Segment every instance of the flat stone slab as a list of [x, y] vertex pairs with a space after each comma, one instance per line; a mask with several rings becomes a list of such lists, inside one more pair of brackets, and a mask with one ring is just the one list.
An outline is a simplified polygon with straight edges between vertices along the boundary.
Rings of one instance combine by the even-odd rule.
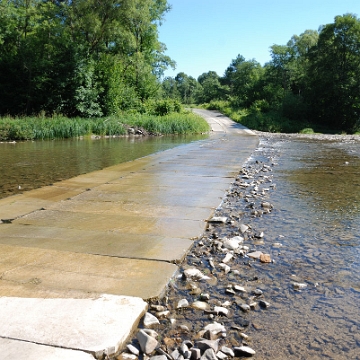
[[162, 294], [166, 285], [175, 274], [178, 266], [162, 261], [142, 260], [130, 258], [122, 258], [44, 249], [40, 248], [13, 246], [0, 244], [0, 275], [0, 296], [33, 297], [73, 297], [74, 292], [78, 293], [80, 297], [92, 296], [106, 293], [110, 294], [140, 297], [144, 299], [156, 298]]
[[[93, 299], [49, 299], [5, 297], [0, 298], [0, 333], [2, 337], [61, 348], [84, 351], [91, 354], [96, 358], [100, 358], [104, 355], [114, 355], [123, 347], [147, 309], [147, 303], [140, 298], [121, 296], [104, 295]], [[76, 353], [76, 358], [85, 359], [84, 354]], [[12, 316], [21, 309], [21, 316]], [[2, 359], [4, 353], [0, 352]]]
[[94, 356], [89, 353], [85, 352], [59, 348], [43, 345], [36, 344], [28, 342], [9, 339], [0, 338], [0, 353], [2, 359], [31, 360], [40, 360], [44, 359], [49, 360], [62, 360], [66, 359], [77, 360], [94, 360]]

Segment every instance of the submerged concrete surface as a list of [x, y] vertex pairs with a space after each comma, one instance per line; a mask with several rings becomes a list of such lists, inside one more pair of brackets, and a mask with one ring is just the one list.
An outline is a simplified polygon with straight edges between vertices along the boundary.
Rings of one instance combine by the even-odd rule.
[[[0, 200], [0, 293], [1, 299], [8, 307], [8, 311], [3, 311], [4, 307], [0, 305], [0, 338], [10, 338], [17, 343], [29, 341], [39, 344], [74, 349], [82, 348], [67, 344], [62, 335], [55, 339], [61, 331], [68, 332], [67, 319], [71, 314], [63, 313], [63, 321], [54, 315], [55, 322], [59, 327], [34, 320], [46, 317], [46, 308], [39, 304], [46, 299], [57, 305], [52, 309], [62, 311], [62, 305], [76, 298], [77, 304], [88, 304], [89, 298], [97, 298], [102, 294], [111, 294], [115, 296], [131, 296], [134, 302], [159, 296], [178, 269], [176, 263], [181, 261], [192, 244], [192, 239], [201, 235], [212, 212], [219, 204], [241, 166], [257, 146], [259, 140], [250, 131], [218, 113], [196, 109], [211, 124], [213, 131], [208, 139], [181, 146], [133, 161], [117, 165], [57, 183], [53, 185]], [[115, 331], [101, 330], [120, 348], [143, 311], [132, 315], [133, 323], [125, 326], [126, 337]], [[28, 332], [14, 325], [21, 323], [28, 301], [33, 301], [40, 306], [34, 307], [27, 326], [40, 336], [35, 338]], [[95, 326], [88, 326], [79, 332], [76, 323], [73, 327], [72, 342], [80, 344], [85, 336], [92, 337]], [[116, 328], [127, 314], [127, 309], [111, 314]], [[41, 355], [40, 346], [38, 358], [52, 359], [49, 355]], [[84, 316], [75, 310], [80, 323]], [[14, 301], [18, 304], [16, 308], [9, 305]], [[0, 353], [5, 348], [0, 341]], [[13, 318], [11, 323], [7, 320], [10, 314]]]

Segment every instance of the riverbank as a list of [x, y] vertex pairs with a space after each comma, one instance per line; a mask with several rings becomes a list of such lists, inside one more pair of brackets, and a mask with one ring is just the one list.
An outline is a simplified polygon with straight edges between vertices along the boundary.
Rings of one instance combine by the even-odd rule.
[[208, 132], [210, 129], [206, 121], [198, 115], [186, 111], [179, 113], [173, 113], [163, 116], [159, 116], [143, 114], [125, 114], [121, 116], [113, 116], [102, 118], [67, 118], [63, 116], [54, 116], [50, 118], [44, 117], [35, 117], [13, 118], [8, 117], [0, 118], [0, 141], [21, 141], [30, 140], [63, 139], [74, 138], [89, 135], [108, 137], [132, 135], [158, 135], [181, 134], [198, 134]]
[[[279, 205], [278, 185], [274, 182], [274, 176], [277, 172], [279, 157], [285, 156], [280, 144], [298, 140], [333, 142], [349, 144], [360, 141], [360, 136], [348, 135], [279, 134], [257, 132], [261, 140], [258, 148], [243, 166], [224, 200], [208, 223], [207, 230], [201, 238], [197, 239], [181, 267], [179, 275], [170, 284], [166, 298], [150, 303], [150, 311], [160, 322], [151, 326], [159, 342], [151, 355], [156, 354], [177, 360], [181, 357], [195, 359], [220, 359], [250, 356], [261, 359], [333, 358], [340, 359], [356, 358], [357, 344], [360, 340], [357, 336], [360, 324], [358, 317], [351, 316], [353, 306], [359, 299], [359, 294], [353, 287], [347, 299], [343, 298], [341, 306], [336, 311], [335, 300], [349, 290], [336, 285], [335, 290], [327, 278], [321, 276], [324, 259], [337, 258], [325, 253], [328, 245], [318, 244], [287, 244], [286, 224], [284, 230], [271, 217], [287, 217], [280, 214], [284, 211]], [[136, 352], [131, 346], [120, 358], [125, 359], [136, 359]], [[293, 231], [300, 232], [303, 220], [291, 218]], [[133, 339], [131, 345], [141, 350], [138, 339]], [[344, 322], [335, 320], [343, 314]], [[330, 315], [330, 326], [325, 320]], [[289, 312], [289, 307], [299, 310]], [[327, 315], [321, 319], [322, 310]], [[329, 274], [329, 269], [325, 268], [324, 272]], [[315, 266], [315, 274], [310, 270]], [[321, 233], [316, 234], [321, 240]], [[307, 254], [311, 253], [310, 261]], [[317, 259], [323, 253], [323, 258]]]

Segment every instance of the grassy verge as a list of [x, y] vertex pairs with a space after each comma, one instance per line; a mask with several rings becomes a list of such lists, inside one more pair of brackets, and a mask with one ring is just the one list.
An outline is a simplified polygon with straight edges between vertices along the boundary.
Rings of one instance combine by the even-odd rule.
[[94, 134], [102, 136], [117, 136], [126, 135], [129, 127], [143, 128], [146, 132], [153, 134], [190, 134], [203, 133], [209, 131], [209, 127], [205, 120], [198, 116], [189, 112], [173, 113], [163, 116], [134, 114], [102, 118], [93, 118], [89, 119], [79, 118], [67, 118], [62, 116], [44, 117], [26, 117], [16, 118], [6, 117], [0, 118], [0, 141], [23, 140], [62, 139]]

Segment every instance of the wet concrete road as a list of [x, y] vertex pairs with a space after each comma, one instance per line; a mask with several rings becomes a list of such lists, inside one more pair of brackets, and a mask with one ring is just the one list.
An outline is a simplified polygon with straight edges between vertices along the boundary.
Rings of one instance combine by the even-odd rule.
[[41, 188], [0, 200], [0, 296], [27, 298], [71, 298], [84, 299], [105, 294], [132, 296], [147, 299], [159, 296], [177, 269], [176, 263], [181, 261], [192, 244], [192, 238], [201, 235], [212, 212], [221, 202], [222, 198], [236, 174], [258, 144], [258, 139], [248, 130], [217, 113], [203, 110], [194, 110], [207, 119], [213, 130], [208, 139], [177, 147], [163, 152], [56, 183], [52, 186]]

